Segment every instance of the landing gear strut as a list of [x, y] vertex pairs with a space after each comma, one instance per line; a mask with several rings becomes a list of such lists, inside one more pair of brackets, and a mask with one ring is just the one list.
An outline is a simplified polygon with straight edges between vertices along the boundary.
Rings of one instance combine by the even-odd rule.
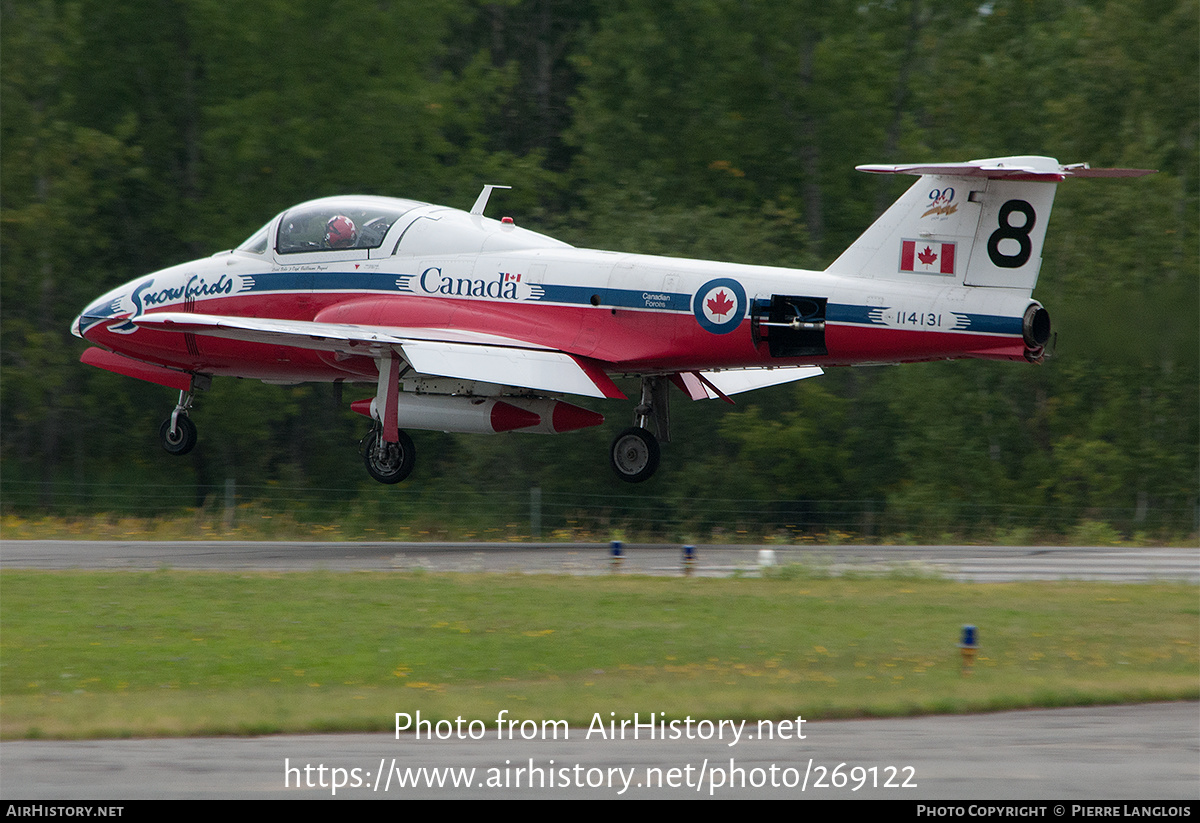
[[384, 441], [382, 425], [376, 423], [361, 442], [362, 452], [367, 471], [375, 481], [387, 484], [396, 484], [407, 478], [414, 468], [415, 462], [415, 447], [410, 437], [403, 431], [398, 432], [398, 442], [394, 443]]
[[[660, 460], [660, 449], [658, 441], [670, 442], [668, 384], [667, 378], [660, 376], [642, 377], [642, 389], [640, 403], [635, 409], [634, 426], [621, 432], [613, 441], [610, 451], [610, 463], [619, 478], [630, 483], [638, 483], [649, 479], [657, 470]], [[647, 426], [652, 419], [657, 430], [658, 438], [648, 430]]]

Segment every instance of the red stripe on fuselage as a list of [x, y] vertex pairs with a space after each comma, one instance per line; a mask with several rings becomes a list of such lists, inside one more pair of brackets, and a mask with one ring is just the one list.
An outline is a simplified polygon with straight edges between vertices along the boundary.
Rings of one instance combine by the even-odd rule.
[[[1012, 354], [1020, 337], [826, 323], [827, 357], [771, 358], [765, 343], [754, 346], [749, 318], [733, 333], [718, 335], [704, 331], [691, 313], [553, 304], [356, 293], [297, 293], [224, 296], [195, 302], [196, 313], [407, 328], [445, 328], [485, 332], [542, 345], [602, 362], [614, 372], [687, 371], [758, 366], [813, 365], [895, 362]], [[183, 334], [143, 329], [129, 335], [115, 334], [98, 324], [85, 334], [89, 341], [137, 358], [191, 371], [281, 381], [375, 380], [376, 370], [369, 357], [339, 358], [335, 355], [297, 347], [244, 342], [206, 335], [202, 355], [188, 353]]]

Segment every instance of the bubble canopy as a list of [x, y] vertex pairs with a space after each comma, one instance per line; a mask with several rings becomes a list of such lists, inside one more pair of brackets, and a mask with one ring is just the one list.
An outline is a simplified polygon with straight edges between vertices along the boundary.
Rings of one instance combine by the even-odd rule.
[[364, 250], [380, 248], [390, 228], [405, 213], [425, 204], [404, 199], [364, 197], [333, 197], [306, 203], [288, 210], [262, 228], [238, 247], [240, 251], [263, 254], [271, 244], [273, 226], [279, 226], [273, 239], [276, 253], [283, 254], [355, 249]]

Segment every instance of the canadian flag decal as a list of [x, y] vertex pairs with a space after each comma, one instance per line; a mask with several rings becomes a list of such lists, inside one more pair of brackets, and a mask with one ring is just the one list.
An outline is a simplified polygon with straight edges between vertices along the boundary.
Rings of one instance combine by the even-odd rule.
[[933, 242], [903, 239], [899, 270], [903, 272], [950, 275], [955, 274], [955, 243], [947, 242]]

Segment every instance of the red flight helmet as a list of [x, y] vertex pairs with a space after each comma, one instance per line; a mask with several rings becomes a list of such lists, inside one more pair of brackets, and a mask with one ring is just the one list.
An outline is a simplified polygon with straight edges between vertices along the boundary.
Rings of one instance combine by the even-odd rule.
[[326, 245], [330, 248], [350, 248], [354, 246], [357, 240], [357, 228], [351, 219], [342, 215], [336, 215], [327, 222], [325, 234]]

